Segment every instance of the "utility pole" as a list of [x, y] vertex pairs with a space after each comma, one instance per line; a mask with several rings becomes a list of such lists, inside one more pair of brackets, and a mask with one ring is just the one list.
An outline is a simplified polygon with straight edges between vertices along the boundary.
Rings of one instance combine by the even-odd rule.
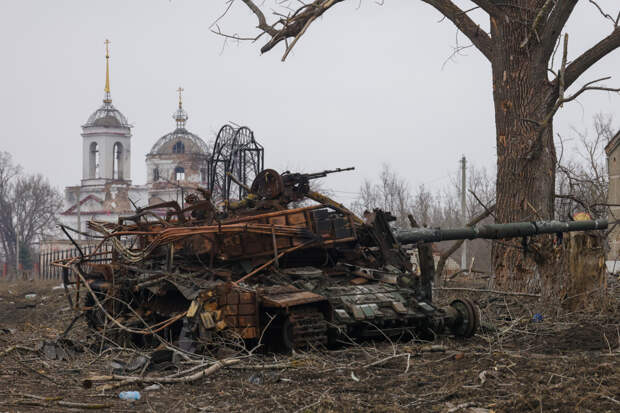
[[15, 230], [16, 234], [16, 279], [20, 279], [20, 248], [19, 231], [18, 222], [16, 222]]
[[77, 194], [77, 228], [79, 232], [78, 233], [78, 240], [80, 240], [80, 242], [82, 238], [81, 231], [82, 231], [81, 224], [81, 187], [78, 187]]
[[[460, 162], [461, 162], [461, 220], [462, 226], [465, 226], [467, 221], [466, 212], [466, 159], [464, 155], [463, 155]], [[462, 245], [461, 264], [461, 270], [467, 270], [467, 240], [465, 240]]]

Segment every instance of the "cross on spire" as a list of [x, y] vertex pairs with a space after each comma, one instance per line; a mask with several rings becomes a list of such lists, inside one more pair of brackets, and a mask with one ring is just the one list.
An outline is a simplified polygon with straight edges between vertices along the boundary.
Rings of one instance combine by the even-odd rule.
[[184, 128], [185, 128], [185, 122], [186, 122], [188, 118], [187, 114], [183, 108], [182, 107], [182, 93], [184, 90], [180, 85], [177, 90], [179, 97], [178, 109], [177, 110], [173, 115], [173, 117], [176, 121], [177, 125], [177, 129]]
[[184, 90], [185, 89], [180, 86], [179, 87], [177, 90], [177, 91], [179, 94], [179, 108], [183, 107], [182, 106], [182, 93]]

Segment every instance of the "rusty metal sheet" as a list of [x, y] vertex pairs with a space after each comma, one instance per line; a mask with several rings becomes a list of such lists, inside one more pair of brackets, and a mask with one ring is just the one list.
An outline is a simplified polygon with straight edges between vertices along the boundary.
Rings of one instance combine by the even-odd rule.
[[261, 297], [264, 307], [269, 307], [284, 308], [304, 304], [317, 302], [327, 300], [324, 296], [307, 291], [299, 290], [292, 286], [287, 286], [283, 288], [267, 290], [263, 290]]

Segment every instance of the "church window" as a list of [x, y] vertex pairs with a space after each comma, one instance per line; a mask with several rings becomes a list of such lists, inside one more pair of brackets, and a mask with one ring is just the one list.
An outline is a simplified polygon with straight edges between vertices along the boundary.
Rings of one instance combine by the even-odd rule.
[[122, 161], [123, 147], [120, 142], [115, 142], [113, 149], [113, 179], [122, 180], [123, 178]]
[[159, 172], [158, 168], [154, 168], [153, 171], [153, 181], [158, 181], [159, 179]]
[[100, 178], [100, 161], [98, 145], [96, 142], [92, 142], [90, 146], [89, 163], [89, 178], [93, 179]]
[[175, 143], [173, 147], [173, 153], [181, 154], [185, 152], [185, 150], [184, 143], [181, 141], [179, 141]]
[[203, 183], [207, 181], [207, 172], [206, 168], [202, 168], [200, 171], [201, 175], [201, 182], [203, 182]]
[[179, 166], [175, 168], [175, 180], [177, 181], [181, 181], [185, 179], [185, 177], [184, 168]]

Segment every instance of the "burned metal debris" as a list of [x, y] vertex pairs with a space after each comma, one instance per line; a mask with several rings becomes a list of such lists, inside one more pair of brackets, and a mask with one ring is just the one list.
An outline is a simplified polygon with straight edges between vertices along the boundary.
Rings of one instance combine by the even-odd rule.
[[388, 213], [376, 210], [361, 219], [336, 201], [311, 190], [309, 180], [349, 168], [312, 174], [281, 173], [268, 169], [259, 173], [242, 200], [213, 205], [209, 191], [199, 188], [186, 199], [187, 207], [182, 209], [175, 201], [137, 209], [135, 215], [119, 219], [117, 224], [90, 222], [89, 228], [103, 236], [100, 246], [113, 245], [112, 263], [97, 263], [98, 252], [56, 263], [66, 268], [66, 282], [77, 284], [73, 302], [83, 310], [90, 326], [115, 336], [114, 340], [130, 340], [136, 344], [155, 345], [162, 339], [169, 340], [185, 351], [205, 351], [221, 340], [241, 339], [260, 344], [273, 351], [288, 351], [295, 348], [324, 345], [366, 337], [433, 335], [448, 330], [457, 336], [468, 337], [474, 335], [479, 323], [476, 307], [467, 299], [459, 299], [444, 307], [435, 306], [421, 287], [421, 278], [414, 273], [409, 259], [390, 229]]

